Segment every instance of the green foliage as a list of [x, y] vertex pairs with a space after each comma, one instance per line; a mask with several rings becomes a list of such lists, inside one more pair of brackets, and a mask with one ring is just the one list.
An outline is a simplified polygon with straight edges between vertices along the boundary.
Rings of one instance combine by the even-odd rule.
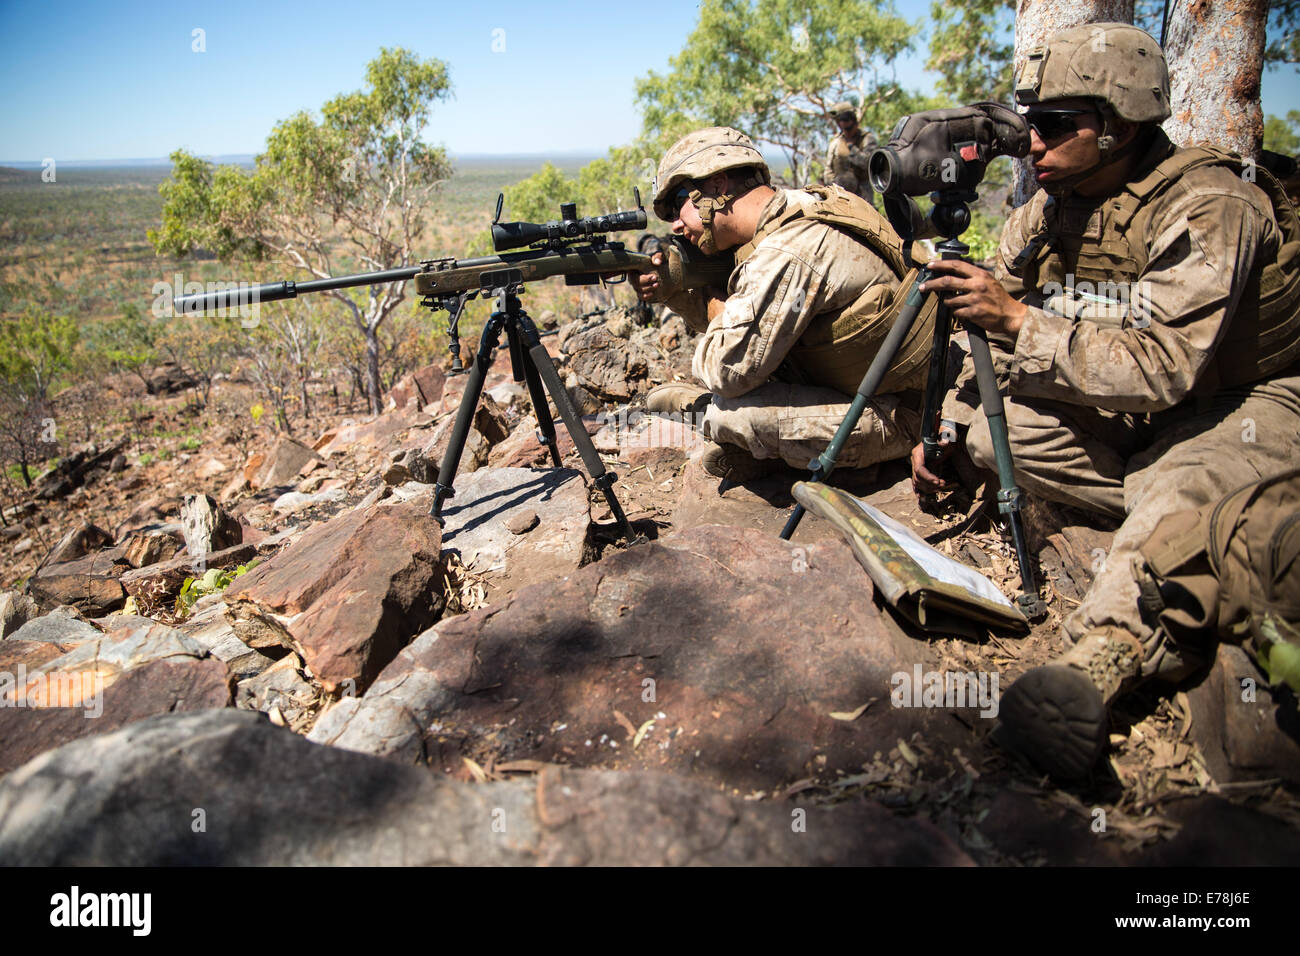
[[1288, 156], [1300, 156], [1300, 110], [1289, 110], [1285, 120], [1273, 115], [1268, 115], [1265, 120], [1263, 138], [1263, 148]]
[[756, 140], [778, 146], [786, 153], [794, 185], [805, 185], [832, 132], [827, 114], [831, 103], [851, 97], [862, 106], [862, 126], [884, 136], [899, 116], [916, 108], [919, 98], [907, 95], [894, 80], [894, 60], [911, 47], [919, 28], [894, 13], [888, 4], [874, 0], [702, 0], [698, 23], [664, 76], [654, 72], [637, 82], [637, 99], [644, 111], [644, 129], [651, 138], [669, 137], [698, 126], [727, 125], [738, 127]]
[[933, 24], [927, 68], [940, 73], [939, 90], [951, 100], [948, 105], [957, 106], [984, 100], [1010, 102], [1012, 95], [1012, 67], [1015, 0], [972, 0], [959, 4], [934, 0], [931, 7]]
[[258, 558], [244, 565], [240, 565], [231, 571], [213, 568], [207, 570], [201, 578], [187, 577], [183, 583], [175, 604], [175, 614], [179, 619], [187, 616], [199, 598], [225, 589], [237, 578], [258, 565]]
[[0, 385], [11, 391], [24, 402], [44, 402], [55, 379], [70, 369], [74, 349], [79, 337], [78, 327], [71, 317], [52, 315], [34, 306], [30, 306], [15, 318], [5, 320], [0, 338]]
[[1268, 39], [1264, 59], [1268, 66], [1277, 67], [1283, 64], [1300, 64], [1300, 0], [1275, 0], [1269, 4], [1267, 29]]
[[134, 302], [121, 305], [118, 315], [111, 319], [95, 324], [89, 331], [90, 345], [97, 354], [103, 357], [115, 371], [127, 371], [139, 374], [143, 368], [157, 363], [159, 358], [157, 343], [160, 331], [156, 321]]

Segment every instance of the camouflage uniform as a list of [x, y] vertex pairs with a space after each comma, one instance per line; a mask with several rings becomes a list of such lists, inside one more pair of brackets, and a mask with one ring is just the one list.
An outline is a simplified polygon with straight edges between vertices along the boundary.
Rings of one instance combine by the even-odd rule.
[[[729, 281], [724, 310], [704, 327], [704, 301], [700, 293], [679, 293], [667, 302], [698, 330], [705, 330], [693, 358], [693, 375], [715, 395], [701, 423], [705, 434], [714, 441], [744, 448], [756, 459], [780, 459], [799, 469], [826, 448], [848, 410], [852, 397], [813, 382], [794, 381], [783, 363], [814, 317], [842, 311], [872, 289], [878, 289], [881, 303], [889, 302], [900, 281], [879, 256], [847, 231], [811, 219], [796, 219], [777, 228], [737, 252], [737, 266]], [[861, 467], [906, 455], [919, 436], [919, 392], [909, 391], [899, 395], [880, 395], [868, 406], [838, 460], [844, 467]], [[803, 190], [777, 190], [758, 220], [758, 231], [785, 213], [790, 202], [810, 207], [816, 199]]]
[[868, 176], [868, 164], [870, 153], [878, 145], [875, 136], [869, 132], [862, 131], [859, 145], [850, 143], [843, 132], [837, 134], [830, 143], [825, 164], [824, 182], [839, 186], [869, 202], [874, 202], [874, 192]]
[[[1147, 263], [1135, 286], [1117, 286], [1128, 307], [1077, 303], [1045, 286], [1027, 289], [1013, 273], [1013, 261], [1049, 220], [1058, 237], [1101, 235], [1110, 207], [1108, 197], [1052, 199], [1042, 192], [1013, 213], [1003, 233], [995, 273], [1009, 293], [1031, 307], [1013, 347], [990, 336], [999, 373], [1010, 392], [1005, 411], [1018, 484], [1037, 496], [1124, 519], [1102, 568], [1080, 607], [1062, 625], [1073, 640], [1098, 627], [1117, 626], [1150, 646], [1153, 635], [1140, 613], [1132, 561], [1162, 515], [1209, 504], [1244, 484], [1280, 472], [1293, 463], [1300, 443], [1300, 368], [1233, 388], [1216, 388], [1215, 350], [1232, 331], [1232, 317], [1260, 264], [1277, 255], [1279, 233], [1267, 197], [1226, 168], [1194, 168], [1153, 201], [1144, 237]], [[982, 467], [996, 467], [989, 434], [968, 367], [959, 392], [946, 403], [943, 417], [971, 426], [965, 447]], [[1135, 180], [1173, 151], [1160, 130], [1136, 171]], [[1148, 646], [1144, 671], [1172, 670], [1167, 648]], [[1106, 279], [1067, 257], [1064, 264], [1079, 285]], [[1074, 320], [1071, 312], [1087, 320], [1090, 308], [1107, 313], [1102, 322]]]

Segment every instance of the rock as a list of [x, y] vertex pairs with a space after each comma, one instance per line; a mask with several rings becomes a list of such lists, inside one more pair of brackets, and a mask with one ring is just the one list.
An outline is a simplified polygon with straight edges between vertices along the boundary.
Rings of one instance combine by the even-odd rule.
[[205, 494], [188, 494], [182, 497], [181, 512], [181, 522], [188, 555], [199, 556], [221, 551], [241, 543], [241, 528], [238, 522], [218, 506], [214, 499]]
[[132, 568], [139, 569], [162, 561], [169, 560], [175, 556], [180, 546], [173, 535], [157, 530], [133, 532], [123, 544], [125, 559]]
[[1179, 831], [1170, 841], [1154, 846], [1145, 856], [1144, 865], [1157, 867], [1290, 867], [1300, 855], [1300, 837], [1294, 825], [1289, 825], [1277, 816], [1252, 807], [1236, 805], [1216, 796], [1204, 795], [1169, 803], [1162, 813], [1181, 826]]
[[528, 393], [525, 386], [512, 380], [485, 392], [490, 397], [503, 409], [507, 411], [507, 417], [510, 411], [517, 408], [528, 400]]
[[[519, 423], [510, 435], [491, 450], [487, 463], [494, 468], [546, 468], [552, 466], [551, 454], [538, 440], [538, 427], [535, 417], [529, 416]], [[562, 424], [557, 427], [557, 446], [562, 461], [576, 452], [573, 440]]]
[[485, 391], [481, 396], [473, 420], [473, 427], [487, 440], [490, 445], [494, 445], [505, 439], [510, 434], [512, 426], [507, 411]]
[[218, 496], [218, 501], [223, 504], [232, 502], [246, 492], [251, 491], [251, 485], [242, 473], [237, 473], [223, 488]]
[[505, 522], [507, 530], [516, 535], [524, 534], [536, 527], [541, 519], [535, 510], [518, 511]]
[[630, 337], [633, 331], [634, 326], [630, 317], [624, 313], [619, 312], [605, 322], [605, 329], [612, 335], [618, 338], [626, 339]]
[[237, 633], [250, 647], [264, 647], [273, 641], [295, 650], [328, 691], [349, 680], [351, 688], [364, 688], [412, 637], [438, 618], [446, 599], [441, 592], [440, 529], [422, 502], [377, 505], [341, 514], [307, 530], [292, 545], [237, 580], [226, 591], [227, 615]]
[[204, 481], [209, 480], [223, 474], [230, 469], [229, 465], [215, 458], [209, 457], [201, 462], [195, 469], [195, 477], [200, 480]]
[[1192, 713], [1191, 735], [1205, 758], [1207, 771], [1220, 783], [1275, 777], [1300, 784], [1300, 719], [1292, 702], [1269, 688], [1259, 670], [1240, 647], [1221, 643], [1209, 674], [1187, 693]]
[[273, 708], [278, 710], [283, 720], [292, 726], [302, 718], [315, 695], [314, 688], [301, 676], [297, 655], [289, 654], [252, 678], [241, 681], [236, 687], [235, 702], [236, 707], [270, 714]]
[[648, 390], [652, 376], [655, 381], [671, 380], [671, 370], [662, 360], [656, 350], [647, 343], [614, 335], [606, 325], [598, 325], [566, 337], [561, 349], [569, 356], [568, 367], [581, 386], [602, 402], [625, 403]]
[[273, 664], [274, 659], [246, 645], [236, 634], [225, 615], [226, 605], [219, 593], [199, 599], [188, 619], [175, 626], [178, 630], [213, 657], [225, 663], [231, 680], [242, 681], [257, 676]]
[[179, 500], [166, 496], [154, 496], [135, 507], [129, 515], [115, 528], [114, 535], [115, 540], [123, 540], [132, 532], [164, 523], [166, 519], [179, 514]]
[[[437, 425], [418, 451], [419, 456], [430, 463], [435, 476], [447, 451], [454, 428], [454, 418], [447, 417]], [[488, 460], [493, 444], [476, 428], [471, 425], [466, 436], [457, 474], [472, 472], [483, 466]]]
[[114, 456], [109, 466], [109, 471], [116, 474], [125, 471], [128, 466], [128, 460], [125, 454], [120, 453]]
[[323, 434], [315, 444], [315, 451], [323, 458], [349, 453], [386, 454], [397, 442], [398, 436], [412, 427], [422, 426], [430, 421], [429, 417], [413, 408], [399, 409], [361, 423], [344, 424]]
[[101, 452], [93, 443], [81, 446], [33, 481], [33, 493], [38, 500], [57, 500], [65, 497], [81, 486], [94, 474], [107, 474], [112, 461], [125, 448], [125, 442], [120, 442]]
[[282, 435], [267, 457], [266, 461], [250, 482], [254, 488], [261, 489], [272, 488], [293, 483], [299, 473], [308, 463], [320, 458], [313, 449]]
[[148, 377], [146, 386], [149, 395], [172, 395], [196, 385], [194, 378], [190, 375], [179, 365], [172, 363], [164, 363], [153, 370]]
[[10, 640], [43, 642], [55, 644], [65, 651], [89, 640], [97, 640], [102, 636], [102, 632], [89, 623], [61, 614], [50, 614], [43, 616], [35, 617], [25, 623], [9, 636]]
[[[539, 776], [472, 786], [429, 774], [426, 770], [310, 743], [250, 712], [224, 710], [161, 716], [45, 754], [0, 781], [0, 858], [21, 865], [592, 865], [596, 866], [838, 864], [970, 865], [970, 859], [927, 820], [896, 817], [867, 800], [806, 809], [806, 831], [792, 828], [792, 804], [781, 801], [748, 802], [667, 774], [619, 774], [546, 767]], [[205, 810], [202, 832], [188, 825], [196, 807]]]
[[390, 390], [387, 399], [387, 410], [414, 408], [418, 410], [428, 405], [439, 402], [442, 396], [446, 375], [443, 369], [436, 365], [428, 365], [402, 377]]
[[[494, 569], [493, 584], [514, 589], [539, 581], [548, 581], [576, 570], [584, 561], [591, 522], [587, 487], [580, 473], [569, 468], [540, 471], [517, 468], [489, 468], [456, 478], [455, 495], [444, 503], [443, 548], [457, 552], [464, 564], [481, 570]], [[520, 539], [505, 526], [517, 512], [535, 512], [540, 519], [536, 529]]]
[[203, 651], [174, 629], [150, 622], [99, 636], [34, 669], [20, 671], [6, 688], [5, 676], [0, 674], [0, 696], [14, 702], [0, 709], [0, 773], [6, 773], [39, 754], [80, 737], [112, 731], [154, 714], [227, 706], [231, 693], [224, 663], [203, 658]]
[[121, 576], [120, 582], [127, 594], [135, 598], [138, 606], [143, 612], [173, 603], [187, 577], [201, 577], [209, 568], [230, 569], [247, 562], [257, 555], [257, 546], [245, 543], [195, 558], [187, 555], [128, 572]]
[[16, 543], [11, 550], [11, 554], [15, 557], [17, 557], [31, 551], [35, 543], [31, 537], [26, 537]]
[[460, 773], [464, 759], [529, 759], [611, 769], [670, 770], [739, 790], [781, 788], [800, 778], [858, 772], [876, 754], [889, 753], [900, 740], [916, 742], [917, 761], [929, 779], [959, 769], [950, 756], [957, 745], [977, 751], [996, 714], [996, 685], [986, 676], [984, 707], [905, 706], [891, 707], [893, 689], [937, 669], [938, 655], [929, 643], [910, 639], [872, 600], [872, 583], [843, 542], [835, 541], [797, 546], [760, 532], [704, 527], [617, 553], [560, 579], [517, 592], [491, 608], [446, 619], [403, 650], [360, 700], [343, 700], [319, 719], [310, 739], [380, 755], [425, 756], [435, 768]]
[[41, 567], [67, 563], [99, 551], [113, 542], [113, 537], [107, 532], [88, 521], [82, 520], [58, 541], [41, 563]]
[[28, 593], [43, 607], [52, 607], [58, 605], [72, 605], [90, 616], [101, 616], [119, 608], [125, 603], [127, 594], [116, 576], [75, 572], [71, 573], [59, 573], [69, 565], [56, 565], [31, 578], [27, 585]]
[[28, 596], [17, 591], [4, 591], [0, 596], [0, 638], [7, 638], [39, 615], [39, 609], [36, 603]]
[[297, 491], [285, 493], [277, 498], [272, 506], [274, 511], [281, 514], [291, 514], [324, 504], [341, 501], [346, 498], [346, 493], [342, 487], [336, 487], [313, 494], [305, 494]]

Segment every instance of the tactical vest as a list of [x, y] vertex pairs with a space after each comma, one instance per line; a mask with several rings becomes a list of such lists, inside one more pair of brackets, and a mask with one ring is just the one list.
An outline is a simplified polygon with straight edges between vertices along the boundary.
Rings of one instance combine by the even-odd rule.
[[[836, 187], [809, 186], [804, 189], [819, 200], [807, 209], [790, 200], [783, 212], [763, 225], [749, 242], [736, 251], [736, 264], [743, 262], [765, 236], [798, 219], [807, 218], [847, 231], [883, 259], [900, 281], [896, 289], [877, 284], [865, 289], [858, 298], [841, 310], [815, 316], [786, 358], [795, 378], [806, 383], [830, 387], [850, 396], [856, 393], [865, 374], [903, 306], [920, 265], [905, 262], [902, 243], [884, 217], [862, 199]], [[927, 295], [918, 315], [876, 393], [891, 394], [924, 386], [938, 301], [935, 295]]]
[[[1120, 194], [1092, 204], [1078, 197], [1062, 203], [1050, 198], [1044, 205], [1042, 227], [1021, 252], [1012, 268], [1027, 289], [1042, 293], [1052, 285], [1087, 289], [1084, 295], [1056, 297], [1047, 306], [1071, 318], [1128, 328], [1134, 317], [1128, 309], [1120, 308], [1104, 293], [1122, 290], [1121, 298], [1131, 298], [1147, 262], [1145, 237], [1154, 201], [1190, 170], [1205, 166], [1224, 166], [1241, 176], [1246, 166], [1238, 155], [1208, 147], [1176, 150], [1135, 181], [1126, 184]], [[1278, 254], [1250, 275], [1228, 329], [1216, 349], [1213, 367], [1197, 382], [1196, 394], [1248, 384], [1287, 369], [1300, 359], [1300, 218], [1282, 186], [1266, 169], [1251, 164], [1256, 184], [1270, 199], [1280, 235]]]

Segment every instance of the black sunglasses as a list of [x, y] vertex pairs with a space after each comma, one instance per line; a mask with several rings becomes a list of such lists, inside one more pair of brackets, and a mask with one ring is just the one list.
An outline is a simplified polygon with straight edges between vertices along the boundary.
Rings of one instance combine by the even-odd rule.
[[1078, 131], [1077, 117], [1083, 115], [1095, 115], [1095, 111], [1086, 109], [1057, 109], [1053, 110], [1032, 110], [1025, 114], [1026, 123], [1034, 130], [1044, 142], [1059, 138], [1068, 133]]
[[670, 198], [670, 207], [675, 219], [680, 213], [680, 211], [689, 197], [690, 191], [689, 187], [682, 187]]

